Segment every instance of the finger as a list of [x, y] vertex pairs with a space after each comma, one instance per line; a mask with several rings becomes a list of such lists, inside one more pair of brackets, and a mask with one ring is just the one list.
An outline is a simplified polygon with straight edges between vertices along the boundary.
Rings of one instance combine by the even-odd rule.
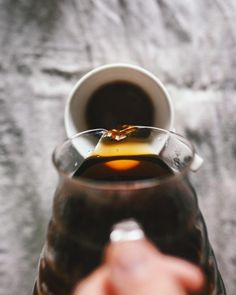
[[162, 276], [157, 279], [157, 278], [153, 276], [147, 277], [140, 277], [140, 276], [136, 278], [132, 277], [132, 279], [126, 274], [127, 277], [126, 280], [120, 281], [113, 277], [113, 281], [111, 286], [112, 294], [117, 295], [158, 295], [167, 295], [165, 294], [172, 295], [187, 295], [187, 294], [180, 284], [172, 277], [166, 274], [162, 274]]
[[[197, 290], [201, 287], [202, 275], [200, 271], [188, 263], [181, 264], [182, 260], [175, 259], [172, 261], [172, 257], [166, 256], [162, 254], [148, 242], [144, 240], [130, 242], [114, 243], [107, 249], [106, 262], [111, 270], [111, 282], [118, 294], [132, 294], [133, 291], [136, 295], [147, 294], [165, 294], [174, 295], [185, 294], [185, 290], [187, 285], [189, 290]], [[180, 263], [179, 269], [176, 264]], [[167, 264], [164, 263], [167, 258]], [[191, 283], [187, 283], [189, 279]]]
[[107, 293], [107, 271], [106, 267], [102, 266], [93, 273], [87, 278], [82, 281], [75, 289], [73, 293], [73, 295], [95, 295], [93, 294], [100, 295], [106, 295]]
[[165, 255], [163, 255], [163, 259], [158, 263], [162, 263], [165, 268], [176, 277], [177, 280], [181, 283], [183, 287], [190, 291], [197, 291], [202, 288], [203, 288], [204, 284], [204, 277], [200, 269], [194, 265], [184, 260], [177, 258]]

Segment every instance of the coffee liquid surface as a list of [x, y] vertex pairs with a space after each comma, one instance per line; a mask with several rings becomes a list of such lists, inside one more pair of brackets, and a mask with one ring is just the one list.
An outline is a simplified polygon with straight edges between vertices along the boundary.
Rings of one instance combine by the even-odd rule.
[[92, 157], [85, 160], [79, 169], [75, 172], [74, 177], [86, 178], [91, 180], [115, 182], [144, 180], [156, 178], [161, 179], [165, 177], [171, 176], [173, 173], [169, 167], [159, 158], [157, 156], [145, 155], [141, 155], [139, 156], [127, 156], [105, 157]]
[[132, 83], [121, 81], [104, 84], [93, 93], [86, 107], [86, 120], [89, 129], [98, 128], [112, 129], [124, 124], [150, 126], [154, 126], [154, 107], [148, 94], [140, 87]]

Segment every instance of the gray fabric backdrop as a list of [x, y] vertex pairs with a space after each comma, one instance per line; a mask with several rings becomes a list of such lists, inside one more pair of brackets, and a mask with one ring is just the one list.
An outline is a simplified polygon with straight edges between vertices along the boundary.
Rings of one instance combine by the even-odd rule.
[[176, 112], [176, 129], [191, 139], [205, 160], [204, 166], [198, 173], [192, 175], [192, 180], [197, 190], [201, 207], [207, 223], [210, 236], [229, 295], [236, 295], [236, 257], [235, 253], [236, 237], [235, 159], [236, 155], [236, 80], [236, 2], [232, 0], [133, 0], [0, 0], [0, 295], [30, 295], [36, 270], [37, 261], [43, 242], [50, 213], [53, 193], [57, 182], [57, 176], [51, 163], [51, 154], [55, 145], [65, 137], [63, 118], [64, 107], [66, 98], [76, 80], [93, 67], [110, 62], [128, 62], [140, 65], [153, 72], [165, 83], [174, 101]]

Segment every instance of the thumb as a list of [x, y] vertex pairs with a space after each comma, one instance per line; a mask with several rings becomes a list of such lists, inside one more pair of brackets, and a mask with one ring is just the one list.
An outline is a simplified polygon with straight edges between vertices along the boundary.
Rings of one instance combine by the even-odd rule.
[[110, 272], [108, 279], [112, 290], [112, 294], [123, 295], [128, 295], [132, 294], [139, 295], [165, 294], [172, 295], [185, 295], [187, 291], [198, 291], [203, 285], [203, 276], [199, 269], [191, 264], [180, 259], [174, 258], [160, 253], [147, 240], [141, 240], [135, 241], [114, 243], [108, 247], [106, 254], [106, 264], [109, 268]]

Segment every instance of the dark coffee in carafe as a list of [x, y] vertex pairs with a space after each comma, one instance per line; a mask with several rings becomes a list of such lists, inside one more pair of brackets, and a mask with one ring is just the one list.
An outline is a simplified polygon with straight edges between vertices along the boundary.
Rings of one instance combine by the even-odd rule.
[[[103, 250], [109, 242], [109, 237], [112, 226], [120, 221], [131, 218], [141, 224], [147, 237], [163, 252], [174, 256], [181, 257], [199, 266], [206, 275], [206, 286], [200, 295], [225, 294], [223, 284], [217, 268], [215, 258], [208, 240], [205, 224], [198, 208], [196, 195], [186, 176], [185, 171], [191, 163], [191, 155], [189, 147], [182, 151], [184, 158], [178, 158], [175, 153], [179, 154], [178, 143], [182, 150], [183, 138], [179, 139], [166, 131], [160, 130], [156, 141], [154, 136], [157, 130], [146, 128], [127, 127], [122, 131], [113, 130], [104, 134], [88, 157], [81, 158], [85, 147], [95, 140], [89, 141], [89, 137], [93, 132], [88, 132], [80, 135], [62, 147], [62, 153], [68, 153], [65, 158], [59, 152], [57, 165], [65, 167], [64, 174], [61, 174], [60, 182], [54, 200], [53, 215], [49, 225], [47, 239], [40, 263], [39, 274], [34, 295], [69, 295], [77, 283], [102, 263]], [[68, 170], [67, 157], [71, 157], [71, 170]], [[147, 143], [147, 138], [152, 138], [155, 145]], [[82, 151], [78, 155], [78, 150], [84, 144]], [[154, 153], [159, 146], [159, 152]], [[139, 135], [135, 136], [140, 128]], [[72, 145], [67, 149], [67, 144]], [[172, 146], [176, 146], [173, 152]], [[85, 140], [79, 141], [80, 137]]]

